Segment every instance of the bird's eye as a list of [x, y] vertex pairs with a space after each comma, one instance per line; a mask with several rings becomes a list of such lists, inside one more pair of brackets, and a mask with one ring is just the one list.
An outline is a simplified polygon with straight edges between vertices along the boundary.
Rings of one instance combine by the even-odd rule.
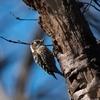
[[35, 45], [37, 42], [34, 42]]
[[37, 44], [41, 42], [37, 41]]

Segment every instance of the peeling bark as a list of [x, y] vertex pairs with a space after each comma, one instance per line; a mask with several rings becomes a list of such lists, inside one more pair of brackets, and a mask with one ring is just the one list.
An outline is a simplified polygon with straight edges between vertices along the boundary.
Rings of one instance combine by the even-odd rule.
[[40, 15], [39, 22], [38, 22], [43, 29], [51, 38], [53, 43], [53, 50], [56, 57], [59, 62], [60, 65], [63, 73], [65, 74], [67, 86], [68, 86], [70, 93], [75, 100], [99, 100], [100, 96], [100, 77], [99, 72], [100, 74], [100, 67], [99, 69], [100, 63], [99, 59], [100, 57], [100, 52], [99, 54], [100, 49], [100, 45], [97, 45], [96, 41], [88, 25], [88, 24], [80, 10], [77, 4], [74, 0], [24, 0], [22, 1], [27, 2], [27, 5], [31, 6], [36, 10], [37, 10]]

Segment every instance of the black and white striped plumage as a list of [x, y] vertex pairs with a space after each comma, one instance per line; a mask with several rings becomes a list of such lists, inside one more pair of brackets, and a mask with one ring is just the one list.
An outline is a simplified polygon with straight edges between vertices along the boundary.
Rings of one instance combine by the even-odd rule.
[[51, 51], [45, 46], [44, 45], [43, 41], [44, 43], [44, 39], [42, 40], [36, 39], [38, 40], [34, 40], [30, 45], [31, 50], [33, 55], [33, 58], [38, 65], [46, 72], [49, 74], [51, 74], [53, 77], [57, 79], [54, 73], [54, 72], [57, 73], [58, 73], [63, 76], [63, 75], [57, 68], [55, 64], [55, 60], [53, 55]]

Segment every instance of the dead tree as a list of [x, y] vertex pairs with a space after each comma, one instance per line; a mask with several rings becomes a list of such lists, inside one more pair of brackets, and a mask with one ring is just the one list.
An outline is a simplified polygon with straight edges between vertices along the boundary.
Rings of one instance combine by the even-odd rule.
[[93, 35], [90, 29], [88, 24], [80, 10], [79, 6], [78, 5], [75, 1], [76, 0], [23, 0], [27, 5], [31, 6], [36, 10], [37, 10], [40, 15], [39, 20], [39, 22], [38, 22], [43, 29], [51, 38], [53, 43], [53, 51], [56, 57], [65, 76], [67, 85], [69, 89], [70, 93], [74, 100], [99, 100], [100, 98], [100, 73], [100, 49], [100, 45], [96, 43], [96, 40]]

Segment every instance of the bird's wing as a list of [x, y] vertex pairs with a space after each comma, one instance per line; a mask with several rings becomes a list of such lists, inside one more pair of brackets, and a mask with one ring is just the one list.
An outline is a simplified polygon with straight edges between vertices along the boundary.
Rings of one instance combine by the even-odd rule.
[[40, 55], [43, 62], [50, 71], [57, 71], [59, 69], [56, 68], [55, 61], [54, 57], [51, 51], [45, 46], [40, 46], [37, 51], [39, 55]]
[[49, 72], [48, 68], [41, 57], [41, 55], [39, 53], [35, 52], [34, 51], [33, 56], [34, 60], [43, 70], [49, 74], [52, 74], [50, 73]]
[[36, 63], [41, 67], [43, 67], [43, 63], [40, 55], [36, 52], [33, 53], [33, 58]]

